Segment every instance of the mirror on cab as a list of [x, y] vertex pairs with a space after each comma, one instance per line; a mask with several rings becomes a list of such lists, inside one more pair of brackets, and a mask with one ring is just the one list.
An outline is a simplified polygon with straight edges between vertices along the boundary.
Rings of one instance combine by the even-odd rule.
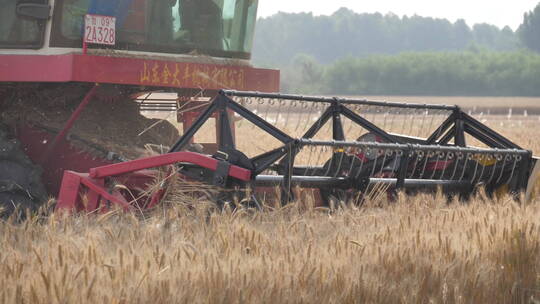
[[46, 4], [28, 3], [18, 3], [16, 8], [16, 12], [18, 16], [24, 17], [42, 20], [47, 20], [50, 15], [50, 5]]

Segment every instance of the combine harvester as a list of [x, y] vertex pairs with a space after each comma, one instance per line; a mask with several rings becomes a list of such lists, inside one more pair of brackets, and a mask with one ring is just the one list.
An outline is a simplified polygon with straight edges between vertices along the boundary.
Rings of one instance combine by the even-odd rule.
[[[381, 187], [390, 195], [399, 190], [409, 193], [433, 192], [440, 188], [447, 194], [466, 198], [482, 186], [490, 196], [503, 192], [535, 194], [540, 164], [531, 154], [454, 106], [409, 104], [275, 94], [279, 89], [279, 71], [252, 68], [248, 62], [257, 2], [245, 0], [111, 1], [84, 1], [76, 2], [55, 0], [50, 20], [48, 3], [13, 3], [14, 17], [0, 19], [8, 31], [0, 37], [0, 48], [14, 48], [0, 51], [0, 92], [2, 96], [2, 121], [6, 126], [0, 135], [1, 152], [0, 201], [9, 209], [19, 205], [33, 209], [49, 194], [59, 193], [56, 209], [83, 212], [106, 211], [114, 207], [125, 209], [150, 209], [161, 202], [170, 184], [170, 176], [181, 176], [186, 182], [198, 182], [217, 189], [213, 199], [220, 205], [230, 202], [242, 202], [260, 208], [264, 201], [277, 199], [284, 205], [302, 194], [296, 188], [312, 189], [322, 205], [341, 203], [361, 203], [366, 195]], [[184, 133], [175, 143], [167, 141], [174, 137], [174, 127], [143, 117], [138, 110], [175, 111]], [[141, 158], [140, 147], [151, 142], [162, 150], [169, 146], [168, 153]], [[171, 92], [179, 94], [175, 100], [151, 99], [150, 92]], [[164, 172], [168, 173], [162, 183], [154, 182]], [[96, 47], [95, 42], [112, 44]]]
[[[186, 129], [203, 105], [223, 88], [269, 92], [279, 92], [279, 71], [254, 68], [249, 62], [258, 4], [257, 0], [182, 0], [162, 1], [140, 0], [38, 0], [28, 1], [4, 0], [0, 12], [0, 204], [8, 213], [18, 206], [34, 209], [50, 195], [57, 196], [64, 170], [88, 171], [93, 168], [143, 156], [146, 151], [145, 145], [152, 144], [160, 151], [171, 145], [178, 137], [178, 129], [169, 123], [144, 117], [139, 110], [152, 111], [179, 110], [178, 120]], [[152, 92], [173, 93], [152, 99]], [[162, 98], [176, 93], [177, 98]]]

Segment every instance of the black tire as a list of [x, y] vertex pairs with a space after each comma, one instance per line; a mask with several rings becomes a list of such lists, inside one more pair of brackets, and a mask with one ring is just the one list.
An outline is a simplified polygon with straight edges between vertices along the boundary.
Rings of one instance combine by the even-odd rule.
[[0, 218], [7, 218], [17, 211], [24, 215], [28, 211], [32, 213], [37, 212], [47, 197], [47, 193], [41, 179], [42, 171], [40, 167], [35, 165], [21, 149], [18, 140], [9, 137], [6, 126], [0, 124]]

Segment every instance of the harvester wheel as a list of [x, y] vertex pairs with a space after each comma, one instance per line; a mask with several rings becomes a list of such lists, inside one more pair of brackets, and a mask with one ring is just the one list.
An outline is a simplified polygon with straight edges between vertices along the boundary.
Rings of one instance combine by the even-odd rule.
[[9, 138], [6, 126], [0, 125], [0, 217], [7, 217], [17, 210], [23, 212], [27, 210], [31, 212], [36, 212], [47, 197], [45, 188], [41, 180], [41, 167], [35, 166], [25, 153], [21, 150], [19, 142], [15, 139]]

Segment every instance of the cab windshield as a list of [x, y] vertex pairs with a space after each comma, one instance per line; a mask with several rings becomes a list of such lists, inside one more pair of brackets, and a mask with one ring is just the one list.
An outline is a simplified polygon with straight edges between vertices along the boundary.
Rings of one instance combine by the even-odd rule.
[[93, 0], [65, 0], [56, 2], [55, 10], [59, 13], [53, 29], [53, 45], [77, 47], [81, 47], [84, 15], [89, 14], [112, 16], [116, 17], [116, 44], [115, 49], [123, 49], [167, 53], [196, 53], [223, 57], [248, 58], [251, 51], [258, 1], [253, 0]]

